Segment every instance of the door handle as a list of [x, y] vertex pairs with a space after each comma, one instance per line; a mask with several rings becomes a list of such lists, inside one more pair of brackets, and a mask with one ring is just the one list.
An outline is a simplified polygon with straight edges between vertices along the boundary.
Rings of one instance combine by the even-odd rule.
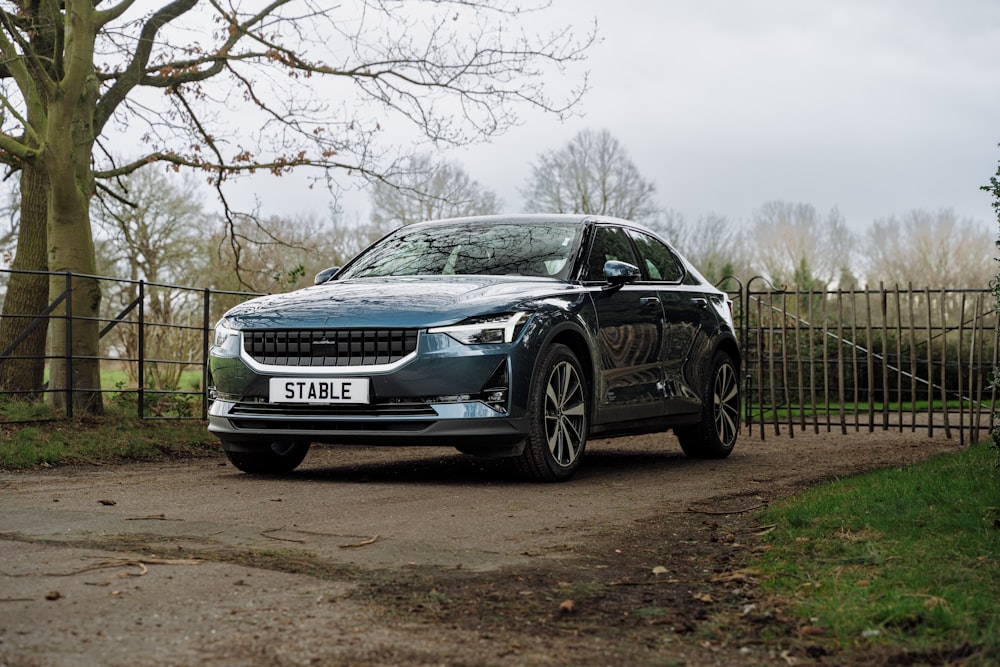
[[692, 303], [702, 308], [707, 308], [708, 304], [708, 300], [705, 298], [697, 297], [690, 299]]
[[641, 297], [639, 300], [640, 305], [645, 306], [654, 306], [659, 304], [659, 297]]

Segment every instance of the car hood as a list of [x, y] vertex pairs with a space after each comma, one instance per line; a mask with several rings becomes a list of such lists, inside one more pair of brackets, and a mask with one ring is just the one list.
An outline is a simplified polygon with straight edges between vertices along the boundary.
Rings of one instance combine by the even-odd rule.
[[469, 276], [370, 278], [332, 282], [287, 293], [255, 298], [231, 309], [225, 317], [230, 324], [242, 329], [267, 328], [373, 328], [377, 327], [420, 328], [452, 324], [474, 315], [496, 313], [530, 307], [531, 302], [551, 296], [581, 291], [580, 286], [558, 280], [503, 276], [495, 277]]

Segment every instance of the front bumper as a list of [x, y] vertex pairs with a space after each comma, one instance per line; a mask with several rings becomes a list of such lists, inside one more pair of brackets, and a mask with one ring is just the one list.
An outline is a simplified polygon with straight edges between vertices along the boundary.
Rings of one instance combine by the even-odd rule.
[[[360, 366], [267, 366], [247, 357], [241, 348], [240, 356], [212, 356], [210, 362], [214, 398], [209, 410], [209, 430], [219, 437], [227, 449], [255, 447], [282, 439], [331, 444], [448, 446], [486, 455], [517, 450], [530, 429], [525, 404], [535, 350], [517, 343], [465, 346], [444, 335], [421, 332], [415, 352], [391, 364]], [[270, 403], [269, 380], [282, 377], [345, 378], [367, 378], [370, 389], [367, 403], [358, 404]]]
[[216, 400], [209, 407], [209, 430], [218, 436], [227, 447], [251, 447], [280, 440], [295, 440], [336, 444], [415, 446], [436, 445], [454, 447], [471, 451], [513, 447], [524, 441], [529, 426], [527, 417], [513, 417], [495, 410], [480, 401], [412, 404], [397, 403], [336, 410], [314, 406], [295, 407]]

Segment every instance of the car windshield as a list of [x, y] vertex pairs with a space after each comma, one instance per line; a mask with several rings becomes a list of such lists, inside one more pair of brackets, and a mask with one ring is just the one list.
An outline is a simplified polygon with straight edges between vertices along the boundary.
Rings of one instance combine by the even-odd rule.
[[572, 224], [541, 224], [511, 223], [481, 224], [457, 223], [445, 225], [417, 226], [411, 229], [403, 228], [374, 245], [348, 265], [337, 276], [338, 280], [353, 278], [424, 275], [518, 275], [566, 279], [578, 245], [581, 226]]

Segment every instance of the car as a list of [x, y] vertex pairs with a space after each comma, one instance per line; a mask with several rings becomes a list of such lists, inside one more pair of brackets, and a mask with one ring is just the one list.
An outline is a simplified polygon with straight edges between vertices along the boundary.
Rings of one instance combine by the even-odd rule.
[[255, 474], [286, 474], [299, 466], [313, 443], [353, 445], [438, 445], [485, 458], [508, 457], [528, 480], [551, 482], [567, 481], [578, 471], [589, 438], [672, 431], [687, 457], [724, 458], [732, 452], [740, 427], [740, 354], [729, 296], [713, 286], [667, 242], [643, 225], [615, 218], [586, 215], [523, 214], [448, 219], [408, 224], [386, 235], [344, 265], [317, 274], [316, 284], [296, 291], [251, 299], [229, 310], [217, 323], [210, 351], [211, 398], [208, 424], [236, 469]]

